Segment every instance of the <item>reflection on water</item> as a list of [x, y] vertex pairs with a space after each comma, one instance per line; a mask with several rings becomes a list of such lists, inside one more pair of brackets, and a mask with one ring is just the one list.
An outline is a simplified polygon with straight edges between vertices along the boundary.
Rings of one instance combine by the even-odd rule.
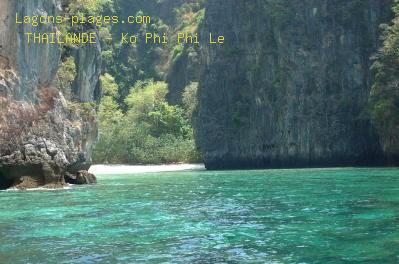
[[53, 191], [0, 192], [0, 263], [143, 263], [354, 263], [399, 263], [399, 169], [314, 169], [309, 170], [285, 170], [210, 172], [179, 172], [126, 175], [105, 175], [100, 177], [98, 185]]

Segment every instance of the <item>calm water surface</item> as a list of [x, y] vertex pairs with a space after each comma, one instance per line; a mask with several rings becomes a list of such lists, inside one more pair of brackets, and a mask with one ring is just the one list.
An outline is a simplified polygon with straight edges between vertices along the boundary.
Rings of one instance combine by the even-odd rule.
[[99, 185], [54, 191], [0, 192], [0, 263], [320, 263], [399, 263], [399, 169], [314, 169], [310, 170], [281, 170], [208, 172], [204, 171], [126, 175], [106, 175], [99, 177]]

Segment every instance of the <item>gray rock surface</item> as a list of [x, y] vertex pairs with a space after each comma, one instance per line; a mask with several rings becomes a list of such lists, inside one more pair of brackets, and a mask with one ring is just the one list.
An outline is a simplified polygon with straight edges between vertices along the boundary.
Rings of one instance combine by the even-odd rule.
[[19, 86], [14, 86], [14, 90], [8, 95], [17, 100], [32, 101], [37, 100], [38, 90], [42, 87], [50, 86], [57, 71], [60, 54], [59, 46], [53, 45], [28, 44], [24, 34], [27, 32], [54, 32], [56, 28], [51, 24], [45, 25], [41, 24], [36, 27], [26, 24], [16, 24], [15, 17], [17, 12], [19, 16], [52, 15], [57, 15], [61, 10], [61, 0], [21, 0], [17, 1], [7, 0], [3, 0], [0, 4], [0, 58], [7, 62], [6, 64], [17, 72], [19, 77]]
[[379, 44], [379, 24], [390, 20], [391, 1], [370, 0], [358, 1], [354, 0], [336, 1], [323, 0], [295, 1], [282, 0], [272, 1], [231, 1], [215, 0], [208, 1], [203, 33], [206, 37], [210, 32], [225, 35], [226, 43], [222, 46], [203, 43], [202, 56], [202, 74], [199, 91], [199, 107], [195, 124], [197, 142], [204, 153], [206, 166], [212, 169], [258, 167], [292, 167], [368, 165], [381, 163], [381, 149], [366, 110], [372, 81], [370, 56], [376, 51]]
[[[54, 81], [60, 58], [60, 48], [56, 45], [28, 44], [23, 36], [23, 32], [55, 32], [54, 25], [34, 27], [15, 24], [15, 14], [26, 15], [58, 15], [61, 11], [61, 0], [23, 0], [19, 1], [9, 0], [3, 0], [0, 4], [0, 160], [0, 189], [15, 186], [19, 188], [34, 187], [44, 185], [58, 186], [65, 184], [65, 177], [69, 175], [80, 176], [91, 164], [91, 147], [97, 138], [97, 126], [94, 110], [83, 109], [78, 103], [67, 102], [60, 91], [55, 86]], [[79, 69], [81, 79], [89, 78], [89, 81], [77, 82], [80, 90], [78, 101], [93, 101], [97, 99], [93, 88], [83, 83], [97, 84], [99, 72], [96, 56], [101, 52], [96, 48], [96, 52], [91, 52], [88, 60], [83, 59]], [[86, 181], [95, 182], [92, 178]]]
[[95, 176], [87, 171], [83, 170], [84, 171], [80, 171], [76, 174], [68, 174], [65, 178], [66, 182], [72, 184], [80, 185], [89, 184], [93, 184], [97, 183], [97, 180]]
[[73, 85], [73, 90], [75, 97], [75, 99], [81, 102], [90, 102], [99, 100], [101, 95], [100, 85], [101, 65], [102, 63], [100, 53], [101, 55], [101, 50], [100, 43], [96, 41], [96, 44], [86, 45], [73, 50], [73, 52], [77, 69], [77, 75], [75, 81]]

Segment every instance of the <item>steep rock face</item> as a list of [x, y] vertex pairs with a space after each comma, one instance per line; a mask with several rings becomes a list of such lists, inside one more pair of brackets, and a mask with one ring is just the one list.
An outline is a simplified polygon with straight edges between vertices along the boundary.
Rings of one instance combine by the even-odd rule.
[[398, 165], [399, 161], [399, 109], [399, 21], [399, 1], [396, 1], [394, 8], [395, 15], [391, 23], [381, 26], [385, 29], [382, 38], [384, 41], [377, 55], [373, 56], [374, 62], [372, 68], [375, 75], [375, 81], [371, 91], [370, 101], [373, 124], [377, 129], [383, 151], [388, 165]]
[[[90, 166], [91, 158], [90, 152], [93, 142], [97, 137], [97, 126], [93, 110], [83, 109], [76, 103], [70, 103], [65, 100], [61, 92], [54, 87], [54, 79], [58, 68], [60, 56], [60, 48], [56, 45], [28, 44], [23, 32], [53, 32], [57, 29], [52, 25], [41, 25], [35, 28], [28, 25], [15, 25], [15, 15], [58, 15], [61, 11], [61, 0], [29, 0], [21, 1], [5, 0], [0, 3], [0, 142], [0, 189], [7, 188], [13, 186], [20, 188], [35, 187], [45, 185], [58, 185], [72, 181], [81, 175], [86, 175], [83, 171]], [[86, 86], [81, 89], [91, 89], [82, 93], [87, 97], [77, 99], [81, 101], [87, 101], [95, 98], [92, 89]], [[97, 67], [87, 62], [80, 67]], [[92, 72], [97, 70], [82, 69], [81, 72]], [[93, 177], [85, 177], [93, 182]]]
[[[101, 98], [100, 83], [101, 65], [102, 63], [100, 53], [101, 55], [101, 50], [100, 43], [98, 42], [95, 44], [87, 45], [77, 48], [73, 52], [77, 69], [77, 75], [75, 80], [73, 89], [75, 97], [75, 99], [81, 102], [88, 102], [97, 101]], [[96, 39], [99, 39], [98, 34]]]
[[203, 68], [199, 93], [199, 107], [195, 124], [197, 143], [204, 152], [205, 162], [208, 168], [280, 167], [367, 165], [381, 162], [381, 151], [366, 110], [372, 79], [370, 72], [370, 56], [378, 49], [379, 23], [389, 20], [392, 1], [368, 0], [342, 0], [338, 1], [322, 0], [298, 1], [227, 1], [208, 1], [203, 34], [223, 34], [227, 40], [224, 45], [211, 45], [204, 43], [202, 52]]

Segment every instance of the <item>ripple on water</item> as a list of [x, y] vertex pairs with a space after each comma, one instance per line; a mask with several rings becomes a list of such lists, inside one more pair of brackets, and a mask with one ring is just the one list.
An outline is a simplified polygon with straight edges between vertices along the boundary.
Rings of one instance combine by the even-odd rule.
[[399, 254], [399, 199], [397, 169], [347, 169], [288, 170], [205, 172], [170, 172], [127, 175], [102, 175], [97, 186], [69, 187], [65, 190], [48, 190], [10, 191], [0, 192], [0, 258], [7, 263], [142, 263], [336, 263], [360, 261], [372, 263], [397, 263]]

